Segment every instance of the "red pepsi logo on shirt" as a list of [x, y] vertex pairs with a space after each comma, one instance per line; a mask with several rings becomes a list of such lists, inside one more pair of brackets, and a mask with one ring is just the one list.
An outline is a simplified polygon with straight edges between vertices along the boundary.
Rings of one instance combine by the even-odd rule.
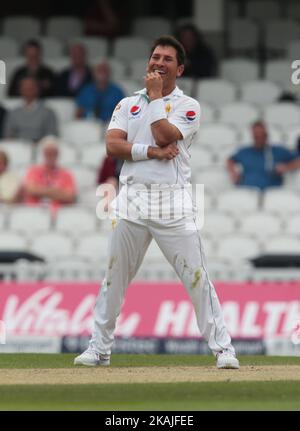
[[196, 118], [196, 113], [193, 111], [188, 111], [186, 114], [186, 119], [191, 122], [192, 121]]
[[136, 106], [133, 106], [130, 110], [130, 111], [133, 116], [137, 116], [141, 111], [141, 107], [134, 105]]

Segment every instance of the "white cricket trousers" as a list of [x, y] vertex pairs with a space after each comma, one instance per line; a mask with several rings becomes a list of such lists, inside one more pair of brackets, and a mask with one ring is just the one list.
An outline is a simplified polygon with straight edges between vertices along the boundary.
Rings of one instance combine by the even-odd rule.
[[94, 328], [90, 344], [91, 348], [102, 354], [110, 355], [114, 339], [114, 332], [117, 318], [120, 312], [125, 293], [127, 287], [138, 271], [152, 238], [155, 240], [166, 258], [173, 267], [183, 284], [194, 306], [198, 327], [201, 335], [207, 340], [208, 344], [214, 355], [218, 352], [226, 349], [234, 353], [234, 349], [231, 343], [231, 339], [224, 322], [221, 307], [216, 292], [207, 272], [202, 243], [197, 229], [191, 229], [191, 224], [187, 230], [188, 219], [167, 221], [163, 220], [145, 220], [131, 221], [120, 219], [111, 234], [109, 248], [108, 265], [101, 289], [97, 297], [94, 312]]

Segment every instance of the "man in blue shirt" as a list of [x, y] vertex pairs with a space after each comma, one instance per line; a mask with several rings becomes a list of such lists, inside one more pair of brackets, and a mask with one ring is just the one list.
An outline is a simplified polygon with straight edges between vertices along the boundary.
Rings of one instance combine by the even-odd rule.
[[283, 182], [283, 174], [296, 169], [300, 167], [300, 156], [279, 145], [272, 145], [268, 143], [268, 135], [264, 122], [257, 121], [252, 125], [253, 145], [244, 147], [239, 150], [227, 160], [227, 168], [230, 176], [234, 184], [242, 186], [253, 187], [263, 190], [270, 187], [282, 186]]
[[78, 107], [77, 114], [77, 118], [92, 118], [99, 119], [105, 122], [109, 121], [111, 117], [115, 107], [121, 99], [125, 97], [124, 93], [120, 87], [110, 81], [110, 68], [107, 62], [104, 61], [96, 66], [94, 72], [94, 81], [84, 86], [77, 97], [76, 102]]

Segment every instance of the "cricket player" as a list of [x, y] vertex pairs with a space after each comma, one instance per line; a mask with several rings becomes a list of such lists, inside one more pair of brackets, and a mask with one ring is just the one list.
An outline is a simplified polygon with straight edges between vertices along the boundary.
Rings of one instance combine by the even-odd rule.
[[[148, 63], [144, 89], [122, 100], [115, 109], [106, 136], [107, 154], [125, 160], [120, 175], [120, 190], [115, 203], [116, 220], [113, 224], [110, 241], [107, 271], [94, 308], [94, 330], [87, 350], [74, 359], [74, 364], [90, 366], [109, 365], [116, 321], [119, 314], [127, 287], [139, 269], [151, 240], [155, 240], [166, 258], [173, 267], [188, 293], [194, 306], [199, 331], [206, 340], [215, 357], [218, 368], [239, 368], [239, 362], [237, 358], [224, 322], [220, 305], [216, 292], [207, 272], [203, 247], [192, 209], [192, 198], [185, 186], [190, 184], [191, 176], [189, 148], [192, 144], [200, 123], [200, 107], [197, 101], [185, 95], [176, 85], [176, 79], [184, 73], [185, 52], [181, 44], [172, 36], [162, 36], [154, 42]], [[163, 192], [170, 192], [172, 208], [168, 217], [157, 217], [157, 206], [160, 200], [150, 191], [153, 184], [162, 186]], [[139, 217], [134, 217], [124, 210], [126, 202], [134, 203], [138, 196]], [[182, 213], [176, 210], [182, 207], [181, 195], [187, 210]], [[185, 191], [180, 194], [180, 189]]]

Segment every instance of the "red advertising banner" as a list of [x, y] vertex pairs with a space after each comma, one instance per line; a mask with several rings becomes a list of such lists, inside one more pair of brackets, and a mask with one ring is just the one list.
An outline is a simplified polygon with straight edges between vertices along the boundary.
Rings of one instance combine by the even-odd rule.
[[[0, 321], [5, 322], [7, 334], [14, 335], [41, 335], [45, 336], [80, 335], [87, 335], [91, 333], [93, 321], [92, 314], [96, 296], [99, 288], [99, 284], [85, 283], [1, 283], [0, 287]], [[296, 324], [300, 322], [300, 283], [224, 283], [220, 282], [215, 284], [229, 332], [233, 338], [272, 338], [289, 336]], [[118, 319], [116, 335], [126, 337], [200, 337], [192, 305], [182, 285], [178, 283], [141, 283], [137, 282], [128, 287], [121, 313]]]

